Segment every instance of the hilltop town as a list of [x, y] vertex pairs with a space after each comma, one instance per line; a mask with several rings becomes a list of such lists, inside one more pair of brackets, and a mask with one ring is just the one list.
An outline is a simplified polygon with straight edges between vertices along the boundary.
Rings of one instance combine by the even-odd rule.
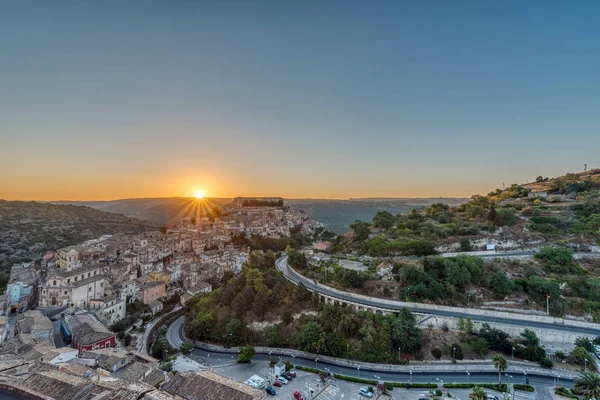
[[[326, 231], [321, 224], [309, 219], [304, 211], [287, 208], [281, 198], [237, 198], [222, 208], [205, 208], [205, 213], [199, 212], [197, 217], [183, 217], [174, 225], [137, 234], [104, 235], [59, 249], [48, 249], [40, 261], [15, 263], [11, 269], [7, 289], [2, 297], [0, 324], [0, 384], [10, 385], [6, 376], [28, 371], [27, 378], [14, 380], [20, 388], [43, 393], [56, 398], [84, 398], [69, 395], [76, 393], [110, 394], [120, 399], [118, 393], [137, 393], [138, 397], [131, 398], [156, 399], [177, 398], [180, 385], [172, 382], [187, 379], [189, 384], [210, 384], [215, 381], [235, 392], [237, 383], [207, 371], [202, 375], [169, 374], [170, 367], [159, 361], [164, 355], [161, 338], [148, 339], [151, 328], [149, 322], [178, 310], [195, 294], [210, 292], [226, 275], [233, 276], [239, 274], [252, 251], [262, 247], [283, 250], [294, 240], [311, 240]], [[160, 385], [164, 389], [159, 392], [154, 389]]]

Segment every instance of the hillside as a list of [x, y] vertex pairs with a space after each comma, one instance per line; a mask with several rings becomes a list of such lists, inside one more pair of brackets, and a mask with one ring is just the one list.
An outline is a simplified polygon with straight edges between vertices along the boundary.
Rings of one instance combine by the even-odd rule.
[[46, 203], [13, 201], [0, 200], [0, 270], [6, 271], [13, 263], [40, 259], [47, 250], [55, 249], [74, 244], [106, 234], [129, 233], [137, 233], [158, 228], [155, 224], [118, 214], [101, 211], [89, 207], [68, 205], [55, 205]]
[[[420, 208], [434, 203], [459, 204], [469, 199], [441, 198], [370, 198], [345, 200], [327, 199], [285, 199], [286, 205], [299, 209], [304, 209], [308, 214], [310, 218], [323, 223], [330, 229], [339, 233], [347, 232], [350, 228], [350, 224], [356, 220], [370, 220], [379, 211], [385, 210], [395, 214], [408, 212], [414, 208]], [[181, 217], [196, 217], [197, 211], [204, 212], [215, 206], [220, 207], [231, 202], [232, 198], [207, 198], [200, 201], [194, 198], [172, 197], [174, 198], [151, 198], [125, 199], [109, 201], [72, 202], [66, 201], [52, 203], [56, 204], [67, 204], [88, 206], [99, 210], [121, 214], [154, 222], [163, 225], [175, 223]]]

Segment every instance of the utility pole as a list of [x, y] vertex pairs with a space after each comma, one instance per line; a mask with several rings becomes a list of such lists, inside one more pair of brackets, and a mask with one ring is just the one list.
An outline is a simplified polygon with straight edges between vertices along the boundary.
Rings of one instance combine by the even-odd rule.
[[549, 316], [549, 300], [551, 296], [549, 295], [547, 295], [547, 316]]

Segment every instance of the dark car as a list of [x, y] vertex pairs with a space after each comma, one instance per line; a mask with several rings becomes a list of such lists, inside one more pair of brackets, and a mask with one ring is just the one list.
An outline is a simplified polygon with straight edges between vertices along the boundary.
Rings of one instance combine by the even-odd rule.
[[285, 372], [280, 375], [289, 381], [291, 381], [293, 378], [289, 373]]
[[275, 389], [271, 386], [270, 386], [266, 388], [266, 393], [273, 396], [277, 394], [276, 393]]

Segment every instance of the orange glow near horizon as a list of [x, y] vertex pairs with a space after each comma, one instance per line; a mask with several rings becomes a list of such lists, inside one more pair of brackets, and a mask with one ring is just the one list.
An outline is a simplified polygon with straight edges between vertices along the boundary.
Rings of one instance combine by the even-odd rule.
[[205, 192], [201, 190], [198, 190], [194, 192], [194, 197], [196, 197], [196, 199], [203, 199], [205, 196]]

